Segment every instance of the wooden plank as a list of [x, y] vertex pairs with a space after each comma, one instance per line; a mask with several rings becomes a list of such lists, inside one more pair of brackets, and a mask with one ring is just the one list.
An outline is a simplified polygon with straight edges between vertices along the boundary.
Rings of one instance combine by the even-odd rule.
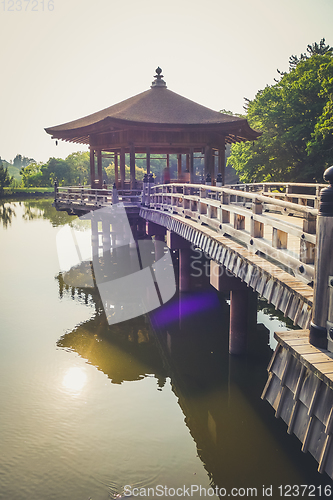
[[309, 344], [309, 345], [294, 346], [293, 349], [299, 354], [303, 354], [301, 355], [308, 354], [317, 354], [317, 349], [313, 346]]

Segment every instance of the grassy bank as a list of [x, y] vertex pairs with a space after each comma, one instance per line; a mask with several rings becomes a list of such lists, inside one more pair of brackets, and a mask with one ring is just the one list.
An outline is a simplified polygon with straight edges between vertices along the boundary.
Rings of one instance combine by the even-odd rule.
[[16, 197], [20, 197], [24, 198], [34, 196], [52, 196], [54, 192], [54, 187], [43, 187], [37, 188], [39, 187], [25, 188], [15, 188], [5, 187], [3, 193], [0, 193], [0, 198], [7, 198], [15, 196]]

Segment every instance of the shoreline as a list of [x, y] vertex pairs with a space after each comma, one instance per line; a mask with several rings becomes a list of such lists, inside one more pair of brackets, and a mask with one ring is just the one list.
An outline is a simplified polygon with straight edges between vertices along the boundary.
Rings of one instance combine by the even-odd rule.
[[21, 192], [19, 191], [15, 192], [16, 191], [8, 193], [7, 192], [3, 192], [0, 196], [0, 200], [14, 198], [21, 198], [42, 197], [51, 197], [55, 196], [53, 191], [49, 192], [45, 191], [44, 192], [34, 191], [28, 191], [30, 192], [25, 191]]

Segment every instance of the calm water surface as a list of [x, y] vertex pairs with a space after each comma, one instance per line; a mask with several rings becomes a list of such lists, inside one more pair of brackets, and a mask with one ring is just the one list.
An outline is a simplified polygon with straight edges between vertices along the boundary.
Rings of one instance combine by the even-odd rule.
[[[1, 268], [0, 430], [0, 498], [8, 500], [38, 499], [87, 500], [105, 500], [123, 497], [125, 485], [133, 493], [146, 491], [150, 498], [161, 498], [156, 486], [167, 486], [169, 497], [179, 487], [225, 488], [227, 496], [233, 488], [257, 488], [257, 497], [262, 498], [262, 488], [273, 485], [273, 498], [279, 498], [277, 487], [281, 484], [297, 484], [332, 485], [328, 478], [316, 472], [316, 463], [309, 454], [302, 454], [297, 438], [287, 435], [285, 423], [275, 419], [273, 409], [259, 398], [267, 377], [266, 369], [271, 353], [267, 331], [262, 327], [252, 334], [252, 349], [245, 359], [229, 358], [227, 351], [228, 303], [210, 289], [198, 287], [195, 292], [177, 297], [149, 316], [108, 327], [96, 290], [66, 288], [59, 273], [55, 239], [59, 227], [73, 219], [52, 209], [50, 200], [20, 201], [0, 204], [1, 226], [0, 264]], [[263, 307], [258, 317], [271, 331], [287, 327]], [[203, 490], [193, 494], [192, 498], [203, 498]]]

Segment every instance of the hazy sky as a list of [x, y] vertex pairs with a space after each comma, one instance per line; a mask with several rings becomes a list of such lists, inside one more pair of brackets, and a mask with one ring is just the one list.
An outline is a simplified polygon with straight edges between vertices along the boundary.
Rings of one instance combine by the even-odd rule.
[[0, 92], [0, 156], [11, 162], [17, 153], [43, 161], [52, 156], [65, 158], [72, 151], [83, 150], [82, 146], [53, 141], [43, 128], [76, 119], [107, 107], [150, 88], [157, 65], [162, 68], [168, 88], [188, 98], [217, 111], [223, 108], [237, 112], [243, 112], [244, 97], [253, 98], [257, 91], [273, 83], [278, 69], [287, 71], [289, 55], [305, 52], [307, 44], [318, 42], [324, 37], [329, 45], [333, 45], [333, 0], [190, 0], [1, 0], [0, 5], [1, 35], [0, 58], [1, 85]]

